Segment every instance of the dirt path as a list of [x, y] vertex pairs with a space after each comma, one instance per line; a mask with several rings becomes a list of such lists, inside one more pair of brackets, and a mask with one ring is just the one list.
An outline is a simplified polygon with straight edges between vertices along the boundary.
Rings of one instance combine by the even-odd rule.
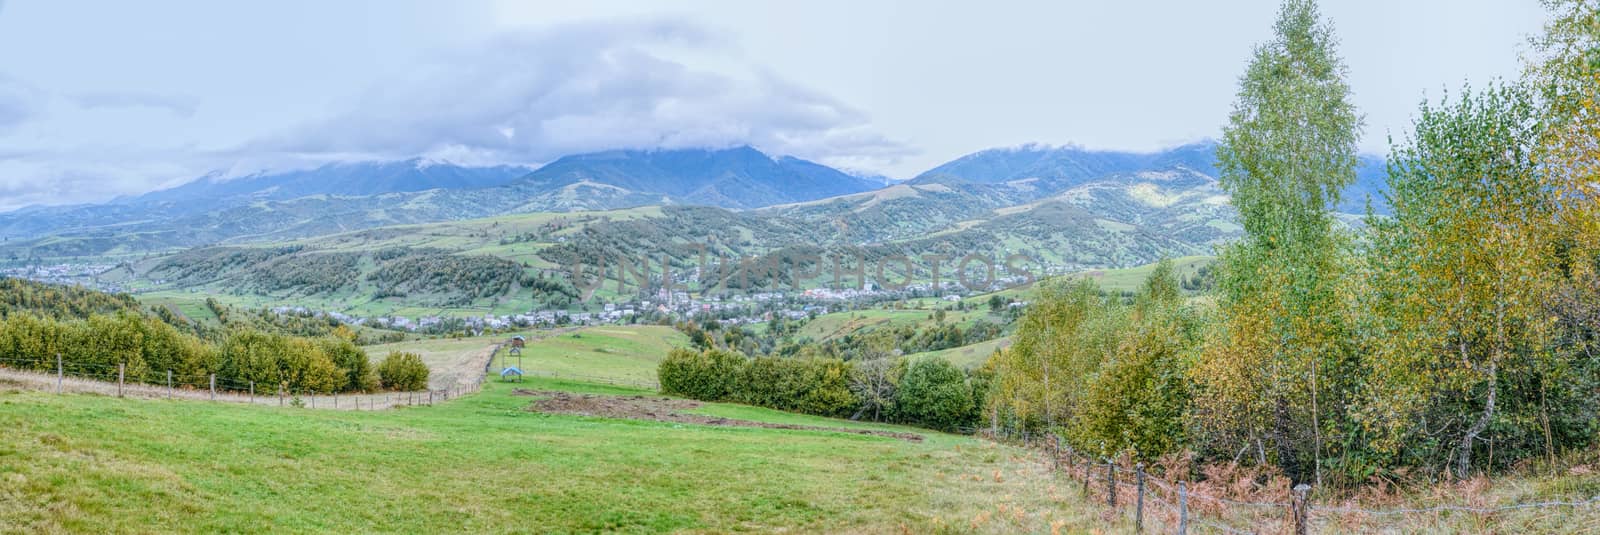
[[457, 360], [446, 366], [442, 366], [437, 369], [430, 369], [429, 381], [429, 389], [444, 391], [475, 389], [483, 378], [486, 370], [500, 345], [495, 343], [486, 346], [474, 353], [470, 357]]
[[629, 419], [638, 419], [704, 425], [848, 433], [895, 438], [915, 442], [923, 441], [923, 436], [913, 433], [772, 423], [740, 420], [682, 412], [701, 407], [701, 403], [696, 401], [653, 396], [613, 396], [518, 389], [512, 394], [539, 398], [527, 409], [536, 412]]

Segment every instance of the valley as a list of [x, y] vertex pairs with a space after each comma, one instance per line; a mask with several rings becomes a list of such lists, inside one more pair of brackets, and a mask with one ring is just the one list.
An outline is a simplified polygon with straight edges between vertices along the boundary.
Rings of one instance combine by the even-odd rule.
[[1600, 520], [1600, 2], [1365, 7], [1312, 0], [1279, 0], [1275, 19], [1257, 6], [1018, 3], [1005, 6], [677, 3], [362, 2], [93, 5], [0, 1], [0, 430], [0, 533], [884, 533], [915, 534], [1241, 533], [1591, 533]]
[[[554, 320], [554, 314], [604, 315], [603, 305], [633, 303], [640, 313], [647, 302], [672, 301], [677, 313], [737, 294], [856, 290], [847, 301], [873, 301], [900, 297], [883, 291], [886, 285], [909, 284], [926, 293], [982, 293], [1052, 275], [1147, 264], [1165, 256], [1209, 255], [1240, 232], [1227, 198], [1216, 186], [1206, 143], [1148, 155], [1036, 148], [978, 153], [941, 166], [907, 182], [865, 192], [761, 207], [667, 205], [522, 213], [527, 208], [577, 208], [526, 202], [519, 192], [609, 181], [607, 187], [664, 189], [672, 174], [707, 168], [762, 169], [769, 175], [822, 172], [820, 166], [764, 157], [749, 149], [714, 152], [611, 153], [563, 159], [557, 166], [501, 186], [350, 197], [324, 193], [296, 200], [242, 193], [276, 179], [257, 176], [234, 190], [248, 205], [195, 215], [276, 227], [274, 216], [244, 213], [310, 202], [293, 210], [319, 219], [288, 218], [292, 226], [236, 236], [185, 231], [186, 239], [221, 241], [185, 249], [177, 242], [135, 254], [128, 247], [140, 241], [116, 232], [94, 239], [69, 231], [49, 237], [7, 241], [12, 276], [89, 285], [193, 310], [204, 298], [247, 308], [290, 307], [357, 318], [406, 318], [413, 326], [423, 318], [457, 318], [476, 323], [487, 315], [498, 325]], [[206, 182], [148, 196], [135, 205], [181, 202], [227, 183]], [[361, 221], [326, 222], [323, 216], [345, 210], [334, 206], [363, 206]], [[327, 169], [280, 178], [303, 189]], [[407, 168], [424, 179], [449, 165]], [[825, 195], [827, 190], [801, 190], [796, 195]], [[575, 268], [601, 272], [574, 277]], [[965, 284], [945, 290], [959, 275]]]

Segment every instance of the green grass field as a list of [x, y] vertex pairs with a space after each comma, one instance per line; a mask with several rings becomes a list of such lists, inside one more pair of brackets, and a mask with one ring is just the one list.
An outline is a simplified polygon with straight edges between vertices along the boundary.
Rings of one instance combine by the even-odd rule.
[[[520, 360], [520, 368], [529, 374], [572, 378], [604, 383], [618, 383], [645, 386], [656, 382], [656, 366], [671, 348], [688, 346], [688, 338], [671, 327], [654, 325], [606, 326], [525, 331], [521, 333], [476, 337], [427, 339], [369, 346], [364, 349], [376, 364], [393, 351], [417, 353], [434, 373], [479, 373], [482, 369], [481, 364], [465, 365], [491, 346], [506, 342], [516, 334], [524, 335], [528, 341]], [[502, 350], [490, 364], [492, 374], [497, 374], [502, 366], [519, 366], [519, 359]]]
[[[873, 309], [838, 312], [820, 315], [810, 320], [798, 330], [798, 336], [808, 337], [815, 341], [824, 341], [855, 333], [886, 327], [907, 325], [932, 324], [935, 310], [931, 308], [925, 309]], [[946, 321], [968, 326], [980, 319], [987, 319], [999, 323], [999, 318], [989, 316], [987, 309], [974, 309], [965, 311], [947, 310]]]
[[[720, 427], [544, 414], [525, 411], [532, 398], [511, 395], [512, 385], [491, 381], [482, 393], [435, 406], [376, 412], [342, 412], [175, 401], [145, 401], [0, 389], [0, 425], [8, 430], [0, 440], [0, 532], [406, 532], [871, 532], [1044, 532], [1056, 521], [1083, 529], [1094, 524], [1092, 509], [1078, 507], [1070, 485], [1054, 481], [1043, 464], [1023, 451], [967, 438], [926, 432], [924, 442], [832, 432]], [[702, 412], [744, 419], [838, 427], [851, 424], [742, 406], [709, 404]], [[533, 377], [521, 387], [626, 394], [645, 392]]]
[[[1128, 268], [1101, 270], [1094, 270], [1055, 277], [1050, 277], [1042, 280], [1061, 280], [1077, 278], [1088, 278], [1094, 280], [1102, 290], [1109, 292], [1136, 292], [1154, 270], [1155, 263]], [[1040, 281], [989, 293], [972, 296], [964, 299], [969, 308], [986, 306], [988, 298], [997, 294], [1002, 297], [1026, 301], [1033, 292], [1034, 288]], [[1216, 260], [1213, 256], [1187, 256], [1173, 259], [1175, 272], [1180, 279], [1196, 275], [1200, 267], [1209, 265]]]
[[[671, 327], [650, 325], [646, 326], [595, 326], [557, 334], [529, 342], [522, 355], [521, 368], [529, 373], [550, 374], [601, 381], [611, 381], [636, 384], [655, 384], [657, 365], [671, 348], [688, 346], [688, 338]], [[519, 360], [503, 351], [492, 366], [497, 370], [504, 365], [516, 366]]]
[[943, 358], [960, 367], [971, 369], [981, 367], [996, 350], [1010, 345], [1012, 339], [1008, 336], [998, 338], [973, 344], [946, 349], [912, 354], [909, 358]]

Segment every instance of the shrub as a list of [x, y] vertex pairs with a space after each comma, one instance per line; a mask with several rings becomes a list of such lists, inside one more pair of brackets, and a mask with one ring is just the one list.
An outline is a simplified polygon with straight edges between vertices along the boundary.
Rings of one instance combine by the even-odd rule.
[[852, 369], [848, 363], [836, 358], [801, 358], [761, 357], [747, 361], [738, 375], [731, 397], [739, 402], [783, 410], [828, 416], [849, 416], [862, 404], [850, 388]]
[[290, 375], [283, 373], [282, 358], [288, 351], [287, 338], [247, 329], [237, 329], [230, 332], [221, 349], [222, 359], [218, 380], [223, 383], [242, 384], [253, 382], [259, 385], [269, 385], [274, 388], [280, 385], [291, 388], [297, 387]]
[[858, 409], [861, 404], [860, 399], [850, 390], [850, 379], [853, 374], [852, 366], [845, 361], [835, 358], [813, 358], [811, 359], [791, 359], [798, 363], [795, 367], [798, 376], [796, 382], [800, 387], [793, 410], [805, 413], [826, 416], [844, 417], [849, 416]]
[[335, 365], [342, 370], [345, 376], [340, 385], [340, 390], [357, 391], [373, 391], [380, 387], [380, 382], [366, 352], [347, 339], [341, 338], [328, 338], [321, 341], [322, 349], [330, 358]]
[[391, 352], [379, 366], [377, 372], [383, 386], [392, 390], [409, 391], [425, 390], [427, 386], [429, 371], [418, 354], [404, 352]]
[[977, 412], [965, 372], [942, 358], [923, 358], [911, 362], [899, 384], [896, 396], [896, 415], [904, 422], [946, 431], [955, 431], [974, 424]]
[[675, 347], [658, 367], [658, 378], [663, 392], [704, 401], [718, 401], [732, 399], [734, 388], [747, 359], [739, 353], [721, 349], [711, 349], [700, 352]]
[[337, 366], [319, 344], [309, 339], [299, 338], [289, 338], [285, 344], [287, 351], [282, 357], [281, 364], [285, 376], [289, 378], [290, 385], [297, 390], [318, 393], [336, 392], [343, 387], [347, 380], [345, 372]]

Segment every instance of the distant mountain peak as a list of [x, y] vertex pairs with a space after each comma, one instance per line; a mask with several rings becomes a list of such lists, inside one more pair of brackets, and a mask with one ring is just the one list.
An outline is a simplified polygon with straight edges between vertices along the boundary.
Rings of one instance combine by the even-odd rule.
[[700, 204], [739, 209], [755, 208], [785, 203], [798, 202], [875, 189], [882, 186], [881, 182], [862, 179], [821, 164], [790, 156], [774, 157], [748, 145], [720, 148], [615, 150], [566, 156], [543, 166], [526, 176], [524, 182], [548, 187], [586, 181], [619, 187], [634, 192], [662, 195], [681, 204]]

